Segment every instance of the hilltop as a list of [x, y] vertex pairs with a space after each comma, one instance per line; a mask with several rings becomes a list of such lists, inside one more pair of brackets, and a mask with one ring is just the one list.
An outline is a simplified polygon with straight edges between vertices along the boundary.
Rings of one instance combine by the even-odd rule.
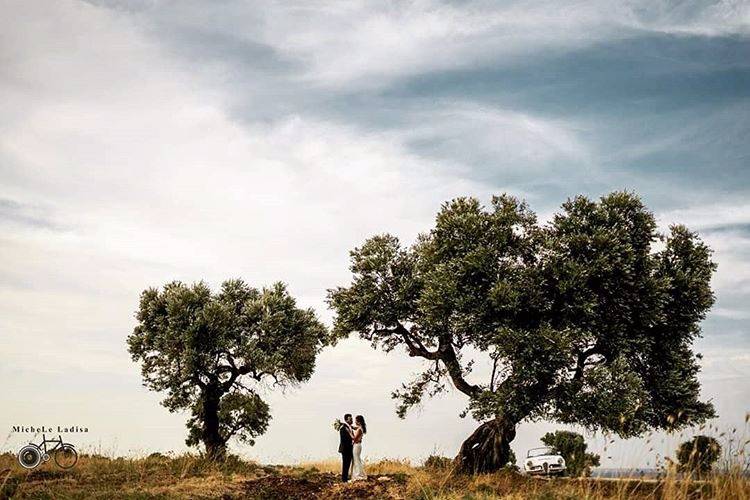
[[416, 467], [405, 461], [385, 460], [368, 465], [369, 480], [341, 485], [335, 472], [339, 464], [335, 460], [291, 466], [263, 465], [231, 457], [223, 464], [212, 463], [199, 456], [188, 454], [173, 457], [157, 454], [142, 458], [113, 458], [94, 455], [82, 455], [77, 465], [71, 470], [60, 470], [49, 462], [32, 471], [23, 470], [15, 461], [15, 456], [6, 452], [0, 456], [0, 498], [69, 499], [83, 498], [106, 499], [261, 499], [265, 500], [286, 499], [553, 499], [587, 498], [592, 499], [629, 498], [714, 498], [725, 499], [750, 498], [750, 482], [738, 475], [717, 476], [707, 481], [680, 481], [669, 475], [662, 480], [644, 479], [555, 479], [531, 478], [509, 471], [473, 477], [452, 474], [450, 469]]

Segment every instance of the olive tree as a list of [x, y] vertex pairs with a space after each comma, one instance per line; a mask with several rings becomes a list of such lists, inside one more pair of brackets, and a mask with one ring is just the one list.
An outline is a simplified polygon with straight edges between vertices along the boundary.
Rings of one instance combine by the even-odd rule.
[[[654, 217], [636, 195], [617, 191], [594, 202], [581, 196], [568, 200], [548, 224], [542, 226], [526, 204], [508, 195], [494, 197], [488, 209], [474, 198], [460, 198], [444, 204], [437, 215], [434, 228], [406, 247], [390, 234], [373, 236], [351, 252], [352, 283], [329, 291], [329, 303], [336, 312], [334, 335], [344, 337], [353, 332], [385, 352], [401, 347], [408, 355], [425, 359], [424, 371], [393, 393], [402, 419], [410, 408], [452, 386], [468, 398], [467, 412], [482, 423], [464, 442], [456, 458], [460, 470], [473, 473], [495, 471], [507, 463], [518, 423], [527, 420], [546, 419], [635, 437], [651, 427], [672, 429], [703, 421], [714, 414], [711, 404], [699, 401], [698, 366], [691, 344], [700, 333], [699, 323], [714, 301], [709, 281], [715, 268], [708, 247], [683, 226], [673, 226], [667, 235], [658, 234]], [[485, 367], [486, 379], [477, 379], [471, 372], [476, 361]]]
[[258, 394], [258, 385], [270, 382], [273, 387], [291, 386], [309, 379], [313, 372], [316, 356], [328, 340], [326, 328], [319, 322], [311, 309], [300, 310], [281, 282], [259, 291], [240, 280], [230, 280], [223, 283], [218, 293], [213, 293], [203, 281], [192, 285], [175, 282], [165, 285], [162, 290], [151, 288], [141, 294], [139, 309], [136, 316], [138, 323], [126, 342], [133, 361], [140, 362], [144, 385], [154, 391], [167, 392], [162, 404], [172, 412], [190, 410], [187, 444], [191, 447], [202, 442], [209, 457], [216, 459], [224, 458], [227, 441], [233, 437], [250, 444], [266, 430], [270, 417], [269, 407]]

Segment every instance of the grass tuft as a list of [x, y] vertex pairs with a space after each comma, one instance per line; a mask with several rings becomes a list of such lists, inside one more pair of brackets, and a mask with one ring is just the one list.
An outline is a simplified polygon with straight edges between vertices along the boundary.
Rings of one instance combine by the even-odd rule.
[[680, 500], [697, 499], [750, 499], [750, 484], [744, 462], [735, 461], [711, 475], [699, 478], [679, 473], [676, 466], [669, 466], [659, 479], [632, 478], [610, 479], [582, 478], [533, 479], [508, 469], [494, 474], [468, 476], [455, 474], [448, 460], [433, 459], [421, 466], [414, 466], [407, 460], [389, 459], [366, 464], [369, 480], [341, 485], [338, 479], [340, 463], [337, 459], [303, 463], [296, 466], [260, 465], [231, 455], [223, 463], [216, 463], [194, 454], [173, 455], [156, 453], [140, 458], [108, 457], [98, 454], [82, 454], [77, 465], [71, 470], [62, 470], [49, 462], [32, 471], [21, 469], [12, 453], [0, 454], [0, 498], [69, 499], [166, 499], [181, 498], [230, 499], [237, 498], [330, 499], [363, 498], [438, 500], [503, 499], [563, 500], [648, 499]]

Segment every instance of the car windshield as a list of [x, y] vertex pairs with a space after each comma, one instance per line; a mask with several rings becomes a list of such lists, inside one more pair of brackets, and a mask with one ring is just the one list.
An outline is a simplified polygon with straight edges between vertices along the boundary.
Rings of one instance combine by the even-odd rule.
[[528, 451], [527, 457], [534, 457], [548, 455], [552, 455], [556, 454], [553, 448], [547, 447], [543, 447], [539, 448], [535, 448]]

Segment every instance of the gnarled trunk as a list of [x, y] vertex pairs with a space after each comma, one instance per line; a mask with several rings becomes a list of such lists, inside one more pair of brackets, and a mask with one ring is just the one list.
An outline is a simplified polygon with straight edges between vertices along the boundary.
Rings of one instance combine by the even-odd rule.
[[210, 460], [219, 461], [223, 461], [226, 456], [226, 445], [222, 440], [212, 433], [210, 434], [204, 434], [203, 441], [206, 451], [206, 455]]
[[210, 388], [204, 395], [203, 408], [203, 419], [202, 440], [206, 450], [207, 457], [212, 460], [224, 460], [226, 453], [226, 444], [220, 433], [219, 426], [219, 418], [218, 414], [220, 397], [218, 390]]
[[471, 474], [489, 473], [497, 471], [507, 464], [511, 455], [510, 443], [516, 436], [515, 424], [502, 419], [494, 419], [480, 425], [462, 445], [458, 455], [455, 459], [456, 463], [456, 470], [462, 473]]

